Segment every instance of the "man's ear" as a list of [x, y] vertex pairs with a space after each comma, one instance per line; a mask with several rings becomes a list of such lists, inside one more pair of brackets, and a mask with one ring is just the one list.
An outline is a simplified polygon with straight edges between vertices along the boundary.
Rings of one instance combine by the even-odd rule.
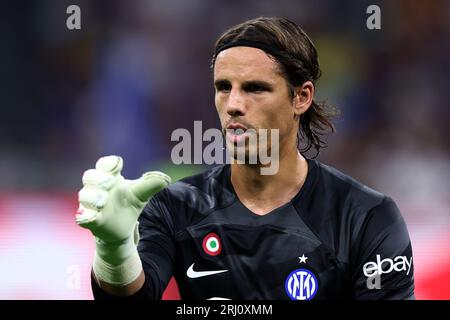
[[293, 100], [293, 104], [295, 117], [305, 113], [308, 110], [312, 103], [314, 95], [314, 89], [315, 91], [314, 84], [310, 81], [305, 81], [301, 86], [295, 87], [295, 94]]

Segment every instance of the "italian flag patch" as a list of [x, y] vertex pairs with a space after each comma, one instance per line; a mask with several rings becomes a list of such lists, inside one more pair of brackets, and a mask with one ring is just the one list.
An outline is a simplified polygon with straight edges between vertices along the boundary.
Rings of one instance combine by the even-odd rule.
[[203, 244], [202, 242], [203, 249], [208, 255], [215, 256], [221, 253], [221, 243], [219, 237], [214, 233], [209, 233], [203, 240]]

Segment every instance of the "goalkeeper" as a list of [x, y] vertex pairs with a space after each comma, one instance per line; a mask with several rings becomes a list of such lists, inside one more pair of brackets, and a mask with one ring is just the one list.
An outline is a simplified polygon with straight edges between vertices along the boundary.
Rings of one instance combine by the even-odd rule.
[[329, 107], [314, 100], [315, 86], [320, 75], [317, 52], [312, 42], [300, 27], [287, 19], [273, 18], [256, 18], [231, 28], [217, 40], [213, 57], [215, 102], [228, 148], [245, 154], [245, 159], [254, 158], [261, 148], [272, 149], [272, 138], [263, 146], [250, 137], [257, 136], [260, 142], [259, 129], [279, 130], [277, 170], [273, 175], [261, 175], [262, 164], [236, 163], [221, 165], [170, 185], [170, 177], [158, 172], [150, 172], [133, 181], [124, 179], [120, 174], [123, 164], [121, 157], [113, 156], [101, 158], [95, 168], [85, 172], [79, 197], [80, 205], [77, 221], [79, 225], [92, 231], [96, 245], [92, 276], [92, 285], [95, 299], [116, 299], [125, 296], [132, 299], [160, 299], [171, 277], [175, 277], [182, 299], [414, 299], [414, 272], [411, 245], [406, 225], [398, 208], [393, 200], [331, 167], [306, 157], [298, 142], [318, 152], [324, 145], [321, 134], [325, 131], [333, 131]]

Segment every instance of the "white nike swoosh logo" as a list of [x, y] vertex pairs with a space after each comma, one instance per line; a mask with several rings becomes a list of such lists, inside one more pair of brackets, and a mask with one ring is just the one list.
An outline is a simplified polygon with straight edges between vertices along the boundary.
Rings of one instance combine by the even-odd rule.
[[193, 263], [188, 269], [186, 275], [190, 278], [198, 278], [216, 274], [227, 272], [229, 270], [224, 270], [206, 271], [194, 271], [194, 269], [193, 268], [195, 263]]

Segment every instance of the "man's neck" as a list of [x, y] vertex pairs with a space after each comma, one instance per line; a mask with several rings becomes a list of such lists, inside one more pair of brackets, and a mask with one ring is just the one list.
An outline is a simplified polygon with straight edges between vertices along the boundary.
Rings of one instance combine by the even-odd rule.
[[288, 152], [279, 158], [278, 172], [273, 175], [262, 175], [260, 166], [254, 165], [232, 164], [231, 171], [231, 181], [234, 189], [240, 201], [249, 209], [253, 212], [259, 215], [263, 215], [283, 205], [291, 200], [298, 192], [306, 180], [308, 169], [308, 165], [306, 159], [295, 149]]

